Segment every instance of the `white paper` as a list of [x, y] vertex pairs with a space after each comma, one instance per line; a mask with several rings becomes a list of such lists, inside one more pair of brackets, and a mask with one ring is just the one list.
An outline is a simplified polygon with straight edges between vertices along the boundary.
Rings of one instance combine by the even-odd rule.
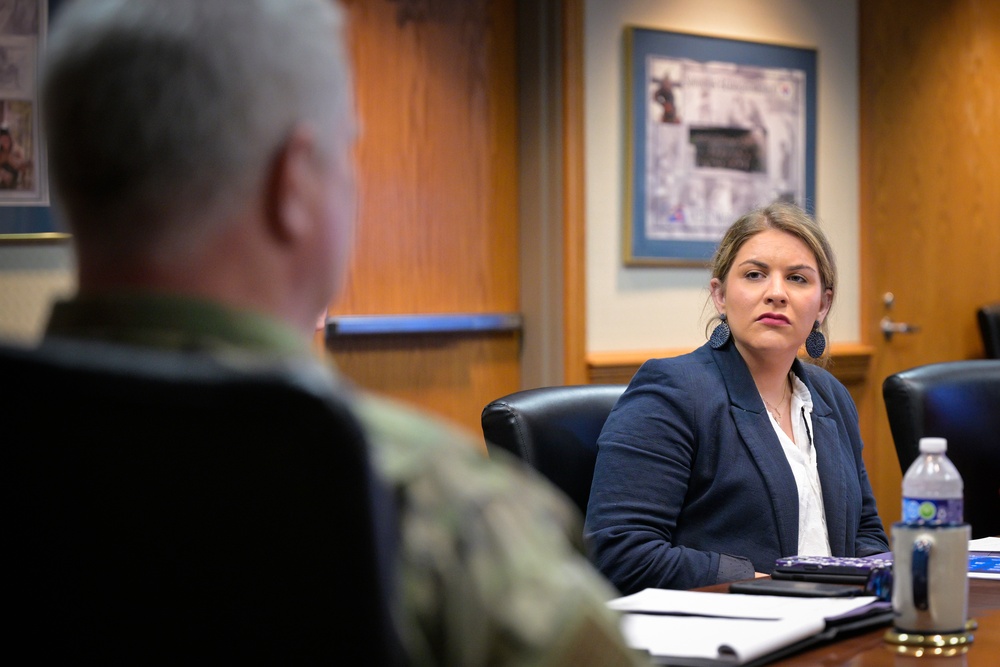
[[623, 634], [630, 646], [648, 651], [654, 659], [662, 658], [676, 664], [696, 665], [713, 663], [739, 665], [765, 655], [823, 631], [826, 626], [826, 620], [855, 610], [878, 600], [873, 596], [846, 598], [798, 598], [785, 596], [755, 595], [670, 590], [649, 588], [638, 593], [609, 601], [608, 606], [625, 613], [621, 625]]
[[798, 619], [770, 620], [755, 620], [685, 616], [626, 614], [621, 621], [622, 632], [628, 644], [634, 648], [648, 651], [654, 660], [658, 657], [677, 663], [718, 662], [739, 665], [768, 654], [786, 646], [821, 632], [825, 626], [823, 618], [806, 616]]
[[989, 552], [1000, 551], [1000, 537], [995, 536], [969, 540], [969, 552]]
[[874, 602], [877, 598], [873, 596], [862, 596], [846, 598], [802, 597], [739, 594], [647, 588], [641, 592], [609, 601], [607, 606], [620, 611], [631, 612], [696, 614], [707, 616], [752, 619], [785, 619], [809, 616], [823, 619], [840, 615]]

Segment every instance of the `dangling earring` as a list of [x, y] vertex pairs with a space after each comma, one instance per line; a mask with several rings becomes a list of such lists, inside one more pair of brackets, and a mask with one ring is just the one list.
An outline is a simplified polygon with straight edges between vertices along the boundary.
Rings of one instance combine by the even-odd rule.
[[709, 341], [710, 347], [714, 349], [720, 349], [728, 342], [731, 336], [731, 331], [727, 321], [727, 317], [725, 313], [719, 314], [720, 324], [716, 326], [711, 335]]
[[816, 320], [812, 329], [805, 342], [806, 351], [811, 358], [818, 359], [823, 355], [826, 345], [826, 340], [824, 334], [819, 330], [820, 322]]

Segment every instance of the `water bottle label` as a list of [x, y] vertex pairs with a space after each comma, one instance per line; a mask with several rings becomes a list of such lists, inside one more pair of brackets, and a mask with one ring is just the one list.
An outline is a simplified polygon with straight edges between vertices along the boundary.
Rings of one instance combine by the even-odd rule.
[[934, 524], [961, 523], [963, 519], [963, 498], [936, 498], [932, 499], [914, 498], [903, 498], [903, 523], [930, 523]]

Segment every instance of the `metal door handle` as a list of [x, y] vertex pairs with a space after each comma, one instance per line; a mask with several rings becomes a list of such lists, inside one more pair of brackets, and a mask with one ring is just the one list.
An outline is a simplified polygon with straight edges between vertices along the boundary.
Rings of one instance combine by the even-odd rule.
[[886, 341], [891, 341], [894, 334], [907, 334], [919, 332], [920, 327], [917, 325], [893, 322], [887, 314], [880, 322], [880, 327]]
[[907, 323], [901, 323], [893, 322], [888, 313], [893, 307], [895, 300], [895, 296], [890, 292], [886, 292], [883, 296], [883, 303], [887, 314], [880, 320], [880, 328], [886, 341], [891, 341], [894, 334], [909, 334], [918, 332], [920, 328], [919, 326]]

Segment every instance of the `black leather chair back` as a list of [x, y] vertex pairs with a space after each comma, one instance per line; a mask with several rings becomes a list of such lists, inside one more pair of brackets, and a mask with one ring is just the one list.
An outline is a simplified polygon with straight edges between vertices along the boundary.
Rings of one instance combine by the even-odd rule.
[[964, 486], [964, 517], [971, 525], [973, 538], [1000, 535], [1000, 359], [994, 360], [966, 360], [925, 365], [891, 375], [883, 382], [883, 396], [901, 470], [905, 472], [918, 455], [919, 438], [926, 436], [947, 438], [948, 444], [947, 454], [962, 475]]
[[493, 401], [486, 406], [482, 414], [482, 425], [488, 451], [504, 450], [513, 454], [540, 472], [564, 492], [585, 515], [597, 454], [597, 439], [609, 414], [627, 385], [604, 384], [543, 387], [516, 392]]
[[319, 365], [277, 366], [93, 343], [50, 342], [38, 350], [0, 347], [0, 410], [5, 624], [13, 654], [78, 663], [317, 662], [348, 664], [399, 664], [400, 641], [392, 621], [394, 522], [390, 492], [370, 468], [365, 437], [349, 409], [349, 402]]
[[1000, 359], [1000, 302], [998, 302], [981, 307], [977, 312], [977, 320], [983, 343], [986, 358], [991, 359]]

